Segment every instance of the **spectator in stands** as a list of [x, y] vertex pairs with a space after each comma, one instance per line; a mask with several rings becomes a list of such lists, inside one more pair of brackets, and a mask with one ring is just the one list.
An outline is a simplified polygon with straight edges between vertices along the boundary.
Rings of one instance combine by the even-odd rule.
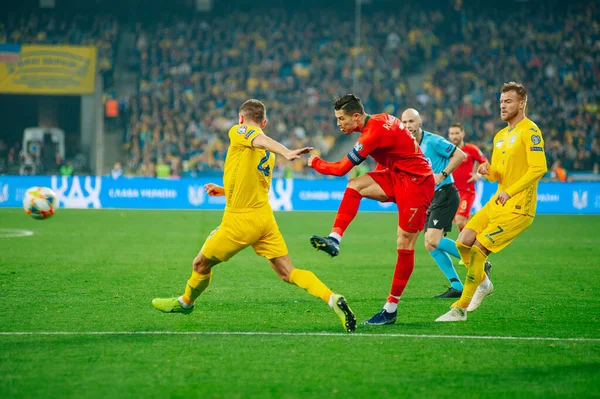
[[121, 177], [123, 174], [123, 170], [120, 162], [115, 162], [114, 166], [110, 173], [110, 175], [113, 179], [117, 179]]
[[8, 164], [8, 158], [9, 150], [7, 145], [4, 141], [4, 140], [0, 139], [0, 174], [3, 174], [7, 172]]
[[60, 175], [63, 176], [73, 176], [73, 169], [72, 162], [69, 160], [68, 160], [61, 166], [60, 171]]
[[171, 175], [171, 168], [165, 161], [163, 157], [159, 157], [156, 167], [156, 177], [161, 178], [169, 178]]
[[562, 182], [564, 182], [568, 181], [567, 172], [564, 168], [561, 167], [561, 163], [560, 159], [558, 159], [554, 161], [554, 162], [551, 169], [551, 180]]

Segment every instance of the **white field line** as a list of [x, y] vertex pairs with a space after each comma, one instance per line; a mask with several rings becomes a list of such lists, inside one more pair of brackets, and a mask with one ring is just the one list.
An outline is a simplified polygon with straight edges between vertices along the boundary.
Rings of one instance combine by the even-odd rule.
[[247, 332], [189, 331], [86, 331], [81, 332], [71, 331], [34, 331], [30, 332], [0, 332], [0, 336], [87, 336], [122, 335], [126, 336], [131, 335], [178, 335], [201, 336], [289, 336], [312, 337], [341, 337], [345, 338], [362, 337], [393, 338], [434, 339], [467, 340], [488, 340], [511, 341], [537, 341], [592, 342], [600, 342], [600, 338], [570, 337], [542, 337], [498, 336], [457, 335], [403, 334], [391, 333], [387, 334], [375, 333], [371, 334], [367, 333], [349, 333], [307, 332], [269, 332], [251, 331]]
[[4, 228], [0, 229], [0, 238], [26, 237], [34, 235], [34, 232], [29, 230], [15, 229]]

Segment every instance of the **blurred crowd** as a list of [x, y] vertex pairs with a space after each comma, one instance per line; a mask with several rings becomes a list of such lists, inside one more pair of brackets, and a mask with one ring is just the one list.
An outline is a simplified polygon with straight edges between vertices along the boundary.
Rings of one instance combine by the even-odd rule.
[[[130, 63], [139, 78], [135, 95], [119, 99], [119, 125], [108, 124], [109, 129], [122, 129], [127, 156], [118, 168], [123, 174], [149, 176], [192, 176], [222, 169], [227, 149], [227, 131], [236, 122], [239, 105], [248, 98], [258, 98], [266, 104], [269, 122], [266, 133], [290, 147], [313, 146], [324, 158], [340, 157], [351, 144], [340, 138], [330, 102], [336, 96], [353, 91], [362, 99], [369, 113], [385, 112], [399, 116], [406, 107], [419, 109], [426, 130], [445, 135], [451, 123], [460, 122], [465, 126], [468, 141], [479, 145], [489, 157], [494, 133], [503, 127], [498, 110], [499, 89], [505, 81], [521, 81], [529, 91], [528, 115], [544, 132], [549, 167], [555, 170], [600, 172], [600, 10], [595, 3], [563, 5], [559, 11], [554, 3], [524, 4], [501, 8], [484, 6], [461, 9], [459, 0], [455, 8], [443, 9], [409, 4], [383, 12], [364, 10], [360, 39], [356, 40], [353, 10], [295, 10], [277, 9], [231, 12], [225, 15], [193, 14], [186, 17], [165, 16], [153, 21], [147, 19], [125, 28], [135, 33], [135, 52]], [[99, 45], [99, 66], [104, 75], [106, 88], [111, 86], [120, 25], [110, 17], [61, 18], [57, 15], [10, 19], [0, 24], [0, 42], [25, 42], [91, 44]], [[292, 164], [278, 163], [278, 174], [312, 173], [300, 160]]]
[[[405, 103], [410, 95], [404, 76], [418, 68], [411, 59], [433, 60], [440, 47], [434, 28], [443, 17], [439, 11], [423, 11], [411, 16], [415, 26], [410, 26], [408, 15], [399, 13], [372, 15], [364, 25], [360, 49], [354, 46], [354, 29], [352, 12], [347, 14], [322, 10], [295, 12], [271, 10], [267, 12], [248, 13], [236, 12], [220, 18], [168, 19], [156, 24], [137, 24], [136, 29], [136, 47], [139, 57], [139, 94], [129, 102], [129, 122], [127, 126], [126, 145], [130, 155], [125, 165], [127, 173], [142, 174], [153, 173], [156, 163], [169, 163], [173, 174], [187, 176], [210, 170], [221, 170], [226, 153], [227, 130], [237, 122], [239, 105], [248, 98], [259, 98], [266, 104], [269, 123], [265, 132], [290, 147], [314, 146], [317, 154], [329, 154], [339, 134], [331, 106], [332, 99], [356, 88], [368, 109], [398, 113], [400, 104]], [[285, 173], [306, 172], [305, 166], [299, 159]]]
[[[241, 12], [214, 19], [165, 20], [156, 24], [137, 24], [136, 29], [140, 79], [138, 95], [131, 100], [126, 145], [130, 155], [125, 168], [130, 173], [153, 174], [156, 162], [169, 164], [173, 175], [193, 175], [198, 172], [221, 168], [226, 152], [226, 132], [236, 122], [238, 105], [251, 96], [267, 103], [269, 120], [268, 134], [290, 146], [313, 145], [324, 157], [330, 153], [339, 134], [331, 110], [331, 101], [336, 95], [354, 91], [362, 98], [368, 111], [399, 115], [405, 107], [415, 107], [421, 111], [425, 129], [445, 135], [449, 124], [459, 121], [466, 126], [468, 140], [477, 144], [489, 155], [493, 134], [503, 126], [498, 116], [499, 89], [502, 83], [512, 80], [522, 81], [529, 90], [528, 114], [544, 131], [550, 168], [559, 163], [567, 170], [597, 171], [600, 160], [600, 70], [600, 28], [598, 10], [595, 6], [573, 6], [561, 14], [542, 4], [533, 14], [530, 9], [512, 10], [486, 9], [445, 13], [432, 9], [418, 11], [407, 8], [389, 13], [367, 15], [363, 18], [361, 43], [355, 47], [352, 15], [322, 11], [288, 12], [275, 9], [259, 16]], [[405, 76], [427, 70], [422, 86], [411, 92]], [[309, 172], [299, 160], [292, 168], [295, 172]]]
[[529, 91], [527, 115], [539, 125], [544, 134], [549, 168], [557, 168], [560, 163], [565, 170], [598, 172], [600, 160], [600, 18], [598, 5], [591, 4], [569, 6], [566, 12], [558, 12], [540, 2], [535, 9], [511, 10], [496, 10], [486, 9], [461, 13], [460, 39], [451, 45], [438, 57], [433, 73], [426, 79], [423, 92], [417, 96], [419, 105], [431, 119], [430, 124], [437, 132], [445, 132], [450, 123], [457, 120], [462, 122], [471, 136], [470, 140], [481, 145], [486, 153], [491, 154], [493, 133], [503, 126], [498, 117], [498, 97], [501, 84], [512, 80], [521, 81]]

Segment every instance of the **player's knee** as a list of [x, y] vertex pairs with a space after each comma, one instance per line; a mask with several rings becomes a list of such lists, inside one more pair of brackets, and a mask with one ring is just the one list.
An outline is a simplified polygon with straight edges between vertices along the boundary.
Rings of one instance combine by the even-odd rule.
[[347, 184], [347, 188], [350, 188], [360, 192], [362, 186], [357, 178], [353, 178], [349, 180]]
[[397, 249], [400, 250], [409, 250], [414, 249], [414, 242], [415, 240], [414, 233], [410, 233], [402, 230], [398, 232], [397, 243]]
[[443, 235], [443, 231], [442, 230], [432, 229], [428, 229], [424, 235], [424, 243], [426, 248], [428, 252], [430, 252], [436, 249]]
[[432, 241], [425, 239], [425, 247], [428, 252], [434, 251], [439, 243], [436, 243]]
[[201, 254], [200, 254], [194, 258], [193, 263], [193, 270], [198, 273], [203, 274], [208, 274], [212, 268], [212, 264], [209, 262], [208, 258], [205, 257]]
[[457, 239], [457, 241], [464, 245], [469, 247], [473, 245], [476, 239], [476, 233], [474, 230], [468, 229], [462, 229], [462, 230]]

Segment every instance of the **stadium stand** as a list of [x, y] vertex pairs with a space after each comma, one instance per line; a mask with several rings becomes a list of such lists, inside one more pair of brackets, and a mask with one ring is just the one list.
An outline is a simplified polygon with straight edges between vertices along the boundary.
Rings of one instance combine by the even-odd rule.
[[[349, 143], [341, 143], [330, 106], [333, 96], [356, 91], [370, 112], [387, 112], [398, 116], [404, 108], [415, 107], [422, 113], [425, 129], [444, 135], [452, 122], [461, 122], [466, 126], [467, 140], [479, 145], [489, 156], [492, 138], [502, 124], [497, 115], [499, 87], [506, 81], [519, 80], [529, 89], [529, 115], [544, 130], [549, 167], [558, 162], [567, 171], [599, 172], [600, 154], [600, 17], [597, 4], [576, 2], [556, 13], [555, 3], [536, 3], [509, 10], [488, 5], [448, 11], [433, 7], [418, 10], [410, 5], [385, 13], [367, 11], [363, 16], [360, 48], [355, 48], [352, 10], [321, 9], [299, 10], [274, 9], [230, 12], [218, 15], [191, 14], [187, 16], [136, 17], [121, 28], [135, 32], [134, 68], [139, 77], [135, 94], [120, 100], [119, 112], [127, 158], [122, 160], [125, 174], [155, 176], [159, 164], [167, 166], [172, 176], [193, 176], [221, 169], [226, 153], [226, 132], [237, 120], [237, 108], [245, 98], [260, 98], [268, 105], [268, 133], [288, 146], [312, 145], [321, 155], [340, 156], [335, 147], [349, 147]], [[96, 44], [99, 48], [99, 65], [107, 88], [111, 89], [120, 28], [116, 17], [41, 15], [4, 18], [0, 26], [0, 43], [14, 41], [47, 43]], [[26, 161], [19, 158], [19, 144], [0, 142], [0, 171]], [[286, 173], [310, 173], [299, 160]]]

